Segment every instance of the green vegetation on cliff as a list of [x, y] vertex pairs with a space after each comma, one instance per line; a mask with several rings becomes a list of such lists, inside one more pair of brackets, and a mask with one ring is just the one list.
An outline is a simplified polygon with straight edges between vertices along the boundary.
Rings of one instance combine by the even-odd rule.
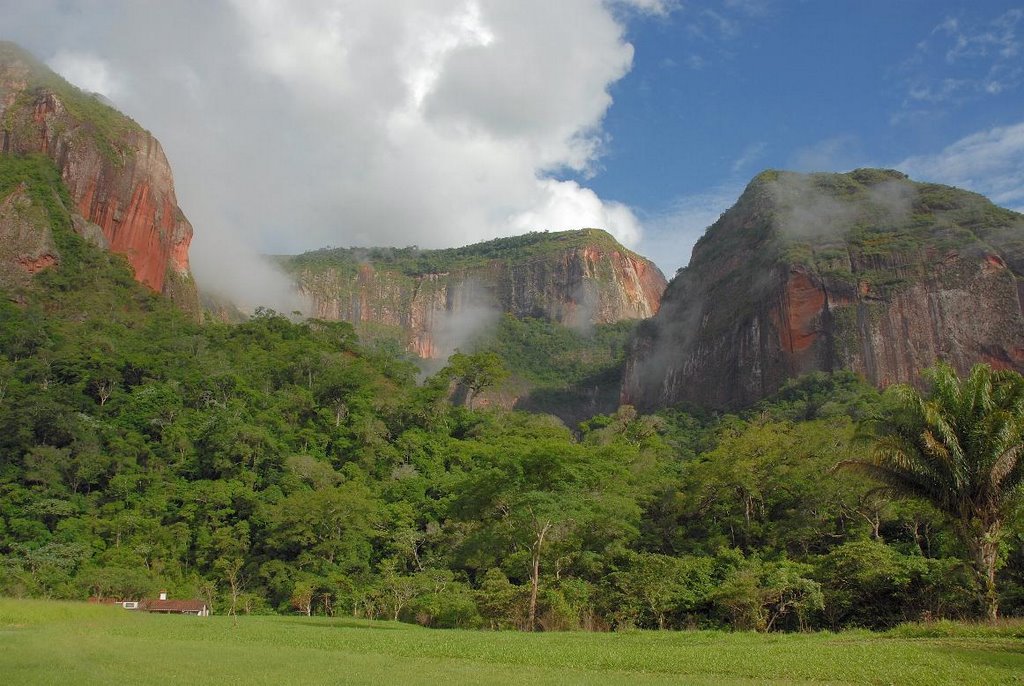
[[325, 248], [293, 256], [277, 256], [278, 262], [290, 270], [309, 269], [315, 271], [330, 269], [346, 274], [355, 274], [360, 265], [371, 264], [377, 269], [395, 272], [412, 277], [485, 267], [492, 261], [498, 260], [516, 263], [574, 248], [600, 247], [634, 254], [624, 248], [608, 233], [598, 228], [555, 232], [531, 232], [517, 236], [498, 238], [462, 247], [443, 249], [421, 249], [415, 246], [400, 248], [385, 247], [367, 248]]
[[[4, 157], [44, 155], [54, 162], [65, 185], [55, 184], [49, 194], [57, 196], [78, 231], [127, 258], [139, 280], [198, 314], [198, 295], [188, 270], [187, 250], [193, 231], [176, 203], [170, 170], [158, 142], [128, 117], [108, 105], [100, 95], [82, 92], [12, 43], [0, 42], [0, 100], [3, 104], [0, 116]], [[42, 251], [30, 241], [22, 243], [21, 254], [15, 257], [31, 273], [56, 259], [52, 251]], [[16, 243], [26, 224], [15, 217], [6, 223], [5, 231]], [[25, 198], [17, 198], [8, 207], [27, 207]], [[37, 197], [36, 207], [45, 207], [43, 199]]]
[[55, 228], [69, 230], [71, 226], [71, 217], [67, 208], [71, 206], [70, 198], [62, 182], [58, 171], [49, 158], [39, 154], [23, 157], [6, 155], [0, 156], [0, 199], [7, 197], [16, 188], [24, 184], [34, 204], [44, 209], [49, 225], [56, 225]]
[[724, 213], [695, 245], [691, 261], [666, 289], [662, 308], [641, 330], [627, 362], [624, 396], [639, 407], [651, 409], [683, 401], [719, 408], [748, 407], [776, 391], [791, 377], [811, 371], [853, 370], [875, 384], [918, 383], [923, 370], [941, 358], [965, 374], [975, 362], [986, 361], [997, 367], [1024, 371], [1024, 315], [1018, 298], [1024, 274], [1024, 216], [998, 207], [982, 196], [956, 188], [912, 181], [899, 171], [860, 168], [845, 174], [766, 171], [754, 178], [734, 206]]
[[[1024, 216], [995, 205], [984, 196], [953, 187], [912, 181], [899, 171], [879, 169], [858, 169], [846, 174], [820, 173], [810, 174], [770, 171], [756, 177], [746, 192], [757, 197], [758, 208], [751, 213], [765, 223], [765, 236], [775, 244], [770, 258], [808, 267], [823, 278], [851, 285], [865, 283], [882, 297], [922, 277], [935, 265], [940, 265], [951, 251], [987, 252], [1003, 255], [1019, 277], [1024, 275]], [[894, 274], [893, 265], [901, 267], [902, 274]], [[737, 212], [750, 211], [738, 205]]]
[[319, 317], [351, 322], [363, 341], [373, 345], [397, 343], [425, 361], [424, 367], [436, 370], [454, 350], [497, 349], [508, 362], [513, 377], [488, 393], [490, 403], [551, 411], [572, 423], [616, 407], [625, 343], [635, 321], [655, 311], [665, 279], [653, 264], [625, 249], [603, 230], [587, 229], [552, 233], [530, 233], [453, 249], [422, 251], [416, 248], [326, 249], [278, 259], [293, 275]]
[[[69, 307], [75, 302], [86, 308], [102, 303], [115, 303], [122, 299], [133, 302], [139, 297], [127, 283], [133, 282], [133, 276], [123, 257], [104, 252], [93, 247], [74, 232], [70, 210], [73, 204], [53, 162], [46, 155], [36, 154], [27, 156], [0, 155], [0, 202], [23, 185], [33, 206], [42, 210], [33, 219], [40, 232], [50, 232], [61, 262], [58, 269], [46, 269], [35, 277], [39, 288], [34, 289], [35, 303], [47, 308], [55, 305], [57, 300], [67, 298]], [[96, 290], [112, 287], [113, 293], [101, 293]], [[0, 268], [18, 268], [14, 265], [3, 264]]]
[[[56, 94], [70, 119], [77, 127], [77, 135], [88, 136], [99, 148], [109, 160], [115, 163], [122, 163], [124, 155], [131, 154], [132, 147], [127, 139], [129, 135], [144, 130], [137, 123], [105, 102], [100, 95], [85, 92], [71, 84], [14, 43], [0, 40], [0, 76], [4, 65], [19, 64], [27, 68], [27, 88], [19, 93], [16, 100], [7, 110], [3, 124], [8, 129], [28, 125], [28, 121], [20, 123], [17, 117], [23, 117], [32, 112], [36, 99], [47, 91]], [[3, 88], [0, 83], [0, 97]]]

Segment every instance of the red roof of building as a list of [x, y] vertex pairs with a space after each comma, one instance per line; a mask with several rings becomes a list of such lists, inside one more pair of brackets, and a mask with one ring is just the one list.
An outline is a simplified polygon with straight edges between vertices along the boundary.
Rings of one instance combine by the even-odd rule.
[[152, 612], [164, 612], [177, 613], [200, 612], [207, 608], [207, 604], [199, 600], [148, 600], [144, 602], [142, 609]]

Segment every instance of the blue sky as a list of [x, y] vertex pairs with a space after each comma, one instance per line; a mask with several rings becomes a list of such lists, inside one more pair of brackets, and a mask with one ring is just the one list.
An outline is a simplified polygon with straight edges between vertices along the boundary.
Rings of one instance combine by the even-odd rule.
[[600, 227], [658, 263], [668, 276], [687, 262], [693, 242], [737, 197], [751, 177], [764, 168], [843, 171], [860, 166], [896, 166], [915, 178], [964, 186], [1013, 209], [1024, 209], [1024, 2], [939, 0], [284, 0], [0, 0], [0, 37], [20, 43], [81, 88], [100, 93], [157, 135], [171, 160], [180, 204], [196, 228], [190, 256], [200, 285], [243, 302], [293, 309], [275, 298], [291, 284], [261, 261], [260, 253], [293, 253], [325, 246], [408, 245], [448, 247], [526, 231]]
[[902, 0], [775, 2], [750, 1], [709, 5], [688, 4], [664, 16], [635, 17], [627, 32], [636, 49], [632, 71], [611, 89], [615, 102], [606, 115], [607, 152], [587, 182], [599, 195], [626, 203], [648, 222], [647, 241], [652, 254], [670, 252], [682, 233], [697, 233], [735, 199], [739, 189], [760, 169], [777, 168], [805, 171], [840, 171], [862, 166], [900, 167], [918, 178], [968, 184], [1015, 209], [1024, 208], [1024, 151], [1020, 150], [1022, 133], [1009, 131], [1006, 147], [1018, 146], [1011, 158], [988, 169], [944, 168], [943, 152], [963, 139], [1024, 123], [1024, 4], [1009, 2], [954, 2]]

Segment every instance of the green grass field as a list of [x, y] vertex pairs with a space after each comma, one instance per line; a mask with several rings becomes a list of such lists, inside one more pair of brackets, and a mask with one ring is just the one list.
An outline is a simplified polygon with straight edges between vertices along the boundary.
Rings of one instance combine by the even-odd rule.
[[572, 633], [530, 634], [432, 630], [397, 623], [305, 617], [216, 617], [156, 616], [85, 604], [0, 599], [0, 680], [5, 684], [256, 684], [441, 683], [452, 684], [513, 683], [549, 684], [656, 683], [732, 684], [767, 681], [777, 683], [1024, 684], [1024, 622], [1009, 622], [998, 627], [946, 624], [908, 626], [882, 635], [864, 632], [766, 635], [707, 631], [600, 634]]

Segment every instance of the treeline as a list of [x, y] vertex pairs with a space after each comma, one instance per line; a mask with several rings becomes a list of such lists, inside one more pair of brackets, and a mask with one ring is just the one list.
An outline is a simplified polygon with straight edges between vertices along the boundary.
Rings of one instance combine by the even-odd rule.
[[360, 265], [368, 263], [379, 269], [391, 270], [409, 276], [444, 273], [455, 270], [485, 267], [493, 260], [519, 261], [576, 247], [607, 247], [614, 250], [625, 250], [613, 237], [603, 230], [584, 229], [557, 232], [533, 231], [521, 235], [497, 238], [461, 247], [438, 249], [422, 249], [417, 246], [398, 247], [340, 248], [333, 247], [323, 248], [292, 256], [277, 256], [279, 263], [290, 269], [316, 269], [331, 268], [354, 274]]
[[[450, 391], [473, 366], [465, 359], [418, 384], [416, 367], [398, 354], [361, 348], [348, 324], [291, 320], [266, 310], [241, 325], [197, 324], [133, 283], [123, 263], [80, 242], [67, 228], [55, 227], [62, 265], [36, 275], [33, 287], [0, 300], [0, 593], [12, 596], [141, 598], [166, 588], [173, 597], [205, 597], [219, 612], [339, 614], [413, 621], [431, 626], [506, 629], [610, 629], [715, 626], [772, 630], [887, 626], [924, 617], [973, 617], [983, 612], [980, 584], [949, 524], [930, 505], [887, 498], [865, 476], [834, 468], [839, 461], [865, 456], [870, 448], [853, 440], [858, 421], [886, 401], [848, 374], [806, 376], [745, 416], [715, 416], [673, 411], [645, 417], [626, 407], [570, 428], [550, 415], [474, 409], [452, 403]], [[1019, 514], [1004, 539], [999, 585], [1006, 614], [1024, 611], [1024, 557]]]

